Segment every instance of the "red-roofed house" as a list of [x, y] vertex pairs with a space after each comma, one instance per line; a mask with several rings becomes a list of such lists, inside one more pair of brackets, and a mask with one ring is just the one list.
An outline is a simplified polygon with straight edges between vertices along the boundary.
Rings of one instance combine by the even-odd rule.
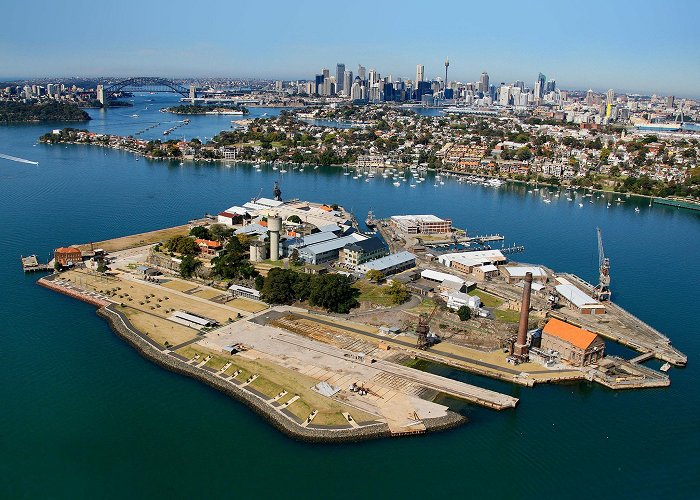
[[199, 246], [200, 254], [207, 256], [217, 256], [219, 252], [223, 249], [223, 245], [217, 241], [202, 239], [195, 239], [195, 243]]
[[605, 343], [599, 335], [552, 317], [542, 330], [541, 349], [558, 352], [562, 361], [575, 366], [585, 366], [596, 362], [604, 357]]
[[62, 247], [56, 249], [54, 253], [54, 259], [62, 266], [74, 265], [82, 262], [82, 255], [81, 251], [77, 248], [73, 247]]

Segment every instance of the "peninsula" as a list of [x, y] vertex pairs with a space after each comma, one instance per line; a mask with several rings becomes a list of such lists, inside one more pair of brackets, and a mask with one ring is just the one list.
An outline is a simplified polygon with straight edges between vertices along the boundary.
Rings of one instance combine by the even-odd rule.
[[[663, 335], [611, 302], [610, 262], [601, 255], [601, 282], [596, 287], [570, 274], [557, 273], [544, 267], [509, 262], [505, 252], [485, 249], [503, 236], [471, 236], [452, 227], [450, 219], [431, 215], [397, 215], [381, 221], [368, 216], [366, 224], [376, 232], [363, 231], [355, 216], [340, 206], [296, 200], [283, 201], [276, 185], [271, 198], [258, 198], [177, 227], [90, 244], [58, 247], [50, 265], [55, 272], [38, 280], [40, 285], [94, 305], [115, 331], [147, 358], [172, 371], [191, 376], [241, 401], [290, 436], [304, 440], [333, 442], [419, 434], [463, 424], [466, 418], [449, 408], [458, 400], [496, 410], [514, 411], [518, 398], [430, 373], [430, 364], [437, 363], [524, 386], [589, 379], [616, 390], [668, 386], [668, 375], [642, 365], [653, 357], [667, 362], [662, 371], [688, 361]], [[620, 342], [641, 353], [631, 360], [605, 354], [606, 341]], [[445, 241], [455, 246], [445, 252]]]
[[81, 122], [90, 120], [90, 116], [84, 111], [74, 104], [51, 101], [41, 103], [6, 101], [0, 101], [0, 123], [44, 122]]

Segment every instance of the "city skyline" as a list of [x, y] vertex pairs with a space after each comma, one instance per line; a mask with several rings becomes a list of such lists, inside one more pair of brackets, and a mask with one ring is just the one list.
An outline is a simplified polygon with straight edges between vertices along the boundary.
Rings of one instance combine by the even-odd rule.
[[[612, 87], [618, 92], [672, 94], [682, 97], [699, 97], [700, 65], [691, 63], [700, 57], [700, 36], [692, 30], [692, 22], [700, 12], [700, 6], [685, 2], [673, 2], [664, 9], [649, 10], [646, 3], [619, 2], [609, 5], [596, 1], [583, 8], [565, 5], [552, 9], [550, 5], [535, 1], [526, 11], [510, 2], [501, 2], [496, 12], [479, 11], [446, 1], [439, 14], [427, 21], [412, 9], [400, 13], [379, 4], [370, 14], [342, 13], [343, 25], [349, 27], [347, 38], [337, 36], [339, 13], [318, 10], [311, 3], [276, 4], [259, 23], [254, 7], [208, 4], [197, 27], [182, 24], [182, 11], [188, 4], [173, 2], [169, 8], [124, 3], [121, 21], [107, 24], [96, 19], [92, 10], [77, 9], [68, 13], [51, 3], [40, 2], [30, 18], [21, 7], [14, 4], [5, 7], [6, 28], [0, 36], [0, 79], [112, 75], [116, 76], [153, 75], [176, 77], [232, 77], [295, 80], [312, 78], [322, 66], [336, 73], [336, 63], [344, 63], [347, 70], [355, 70], [358, 64], [386, 75], [412, 79], [417, 65], [425, 66], [425, 79], [444, 77], [444, 60], [449, 54], [451, 81], [477, 82], [482, 71], [488, 72], [492, 84], [522, 80], [532, 87], [540, 71], [556, 80], [561, 88], [603, 92]], [[65, 23], [80, 26], [78, 36], [65, 29]], [[28, 40], [25, 33], [28, 20], [36, 27]], [[209, 9], [221, 15], [206, 16]]]

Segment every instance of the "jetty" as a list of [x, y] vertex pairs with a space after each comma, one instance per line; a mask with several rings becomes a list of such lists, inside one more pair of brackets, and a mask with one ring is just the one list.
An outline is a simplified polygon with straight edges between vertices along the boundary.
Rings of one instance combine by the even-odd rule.
[[52, 267], [50, 262], [45, 264], [40, 264], [36, 255], [31, 255], [29, 256], [21, 256], [21, 260], [23, 271], [25, 272], [50, 271]]

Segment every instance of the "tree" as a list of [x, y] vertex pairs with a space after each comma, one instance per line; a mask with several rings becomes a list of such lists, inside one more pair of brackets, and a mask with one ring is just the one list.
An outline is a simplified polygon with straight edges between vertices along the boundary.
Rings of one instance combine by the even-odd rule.
[[194, 226], [190, 231], [190, 235], [200, 239], [211, 239], [211, 235], [209, 229], [203, 226]]
[[297, 248], [294, 248], [290, 254], [289, 261], [291, 265], [297, 266], [301, 266], [304, 262], [301, 258], [299, 252]]
[[465, 305], [462, 305], [457, 311], [457, 313], [461, 321], [466, 321], [470, 319], [471, 317], [471, 311], [469, 307]]
[[182, 237], [177, 243], [175, 247], [174, 251], [183, 255], [194, 255], [199, 253], [199, 247], [192, 238], [186, 237]]
[[210, 238], [220, 242], [222, 242], [233, 234], [233, 229], [227, 227], [223, 224], [216, 223], [218, 224], [212, 224], [209, 228]]
[[265, 279], [261, 292], [261, 298], [266, 302], [274, 304], [292, 304], [296, 298], [294, 288], [296, 281], [297, 273], [291, 270], [279, 268], [272, 268]]
[[315, 277], [311, 286], [311, 290], [309, 301], [311, 305], [321, 307], [330, 312], [347, 313], [353, 308], [359, 305], [357, 298], [360, 294], [360, 290], [353, 287], [350, 279], [346, 276], [335, 274], [327, 274]]
[[257, 275], [254, 280], [254, 286], [257, 291], [261, 291], [264, 285], [264, 281], [265, 281], [264, 277], [261, 275]]
[[388, 288], [386, 293], [391, 297], [394, 304], [400, 304], [406, 302], [410, 296], [409, 292], [404, 284], [394, 280]]
[[366, 273], [365, 277], [370, 281], [376, 282], [377, 283], [381, 282], [384, 278], [384, 276], [382, 272], [373, 268]]
[[287, 220], [288, 222], [300, 224], [302, 222], [301, 218], [297, 215], [292, 215], [287, 218]]
[[185, 255], [182, 259], [180, 266], [180, 275], [185, 278], [190, 278], [194, 274], [198, 267], [202, 266], [202, 262], [195, 258], [191, 255]]

